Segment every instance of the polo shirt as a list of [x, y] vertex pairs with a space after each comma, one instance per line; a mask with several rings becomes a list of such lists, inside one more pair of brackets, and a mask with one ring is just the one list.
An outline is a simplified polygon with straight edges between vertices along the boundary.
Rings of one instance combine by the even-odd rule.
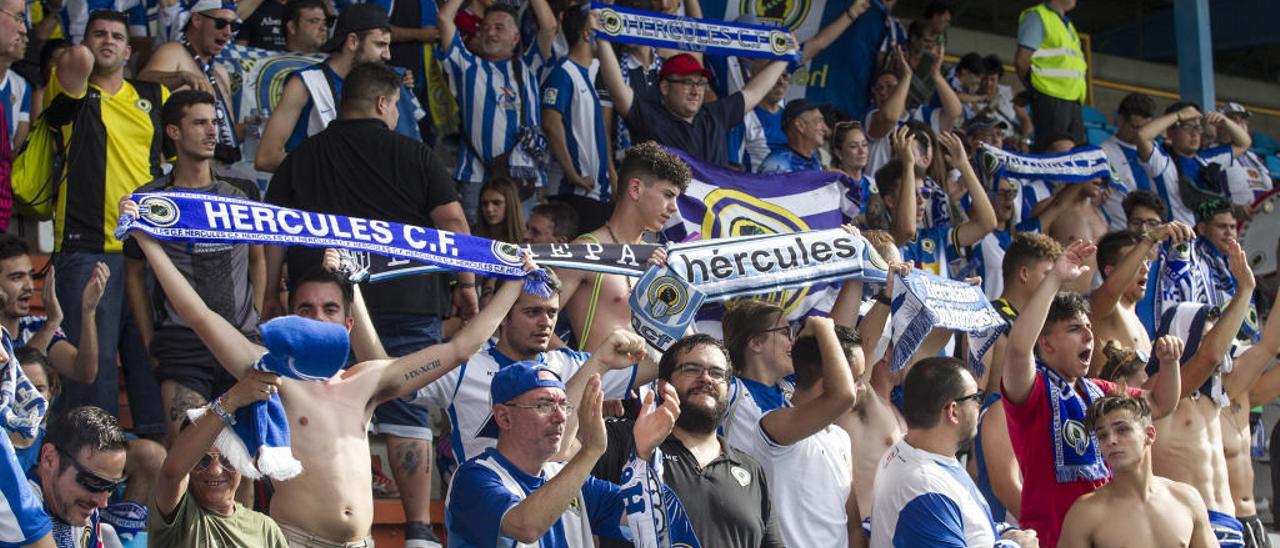
[[561, 117], [566, 146], [574, 169], [580, 175], [591, 178], [596, 184], [591, 190], [584, 190], [565, 179], [563, 166], [553, 160], [549, 168], [548, 184], [557, 189], [558, 194], [564, 196], [580, 196], [607, 203], [612, 201], [609, 180], [608, 147], [600, 98], [596, 92], [595, 77], [600, 63], [593, 61], [589, 67], [582, 66], [566, 56], [551, 70], [543, 84], [541, 109], [557, 111]]
[[[499, 352], [492, 341], [462, 364], [416, 392], [410, 402], [423, 407], [444, 409], [451, 425], [451, 443], [457, 462], [464, 462], [496, 444], [496, 439], [476, 435], [490, 418], [492, 405], [490, 390], [493, 377], [497, 372], [516, 361]], [[591, 354], [563, 348], [539, 354], [537, 360], [559, 375], [564, 382], [574, 375], [589, 358]], [[607, 400], [623, 400], [633, 386], [637, 367], [633, 366], [626, 369], [609, 371], [601, 377], [603, 394]]]
[[0, 102], [6, 114], [7, 130], [11, 147], [15, 149], [22, 145], [13, 141], [20, 123], [29, 123], [32, 105], [32, 88], [28, 81], [15, 71], [10, 68], [0, 80]]
[[[339, 119], [332, 122], [328, 128], [307, 140], [286, 157], [273, 176], [266, 197], [267, 203], [309, 211], [383, 220], [433, 228], [431, 210], [457, 200], [456, 189], [445, 168], [431, 148], [421, 142], [392, 131], [379, 119]], [[366, 285], [364, 296], [369, 308], [381, 314], [441, 315], [445, 311], [447, 290], [443, 273], [414, 276]], [[322, 263], [323, 249], [291, 245], [287, 256], [291, 280]]]
[[[1014, 404], [1005, 396], [1001, 401], [1006, 413], [1010, 438], [1024, 482], [1019, 523], [1023, 529], [1036, 529], [1042, 548], [1055, 548], [1067, 512], [1076, 499], [1106, 484], [1109, 480], [1078, 480], [1062, 484], [1056, 480], [1054, 447], [1050, 443], [1053, 416], [1043, 373], [1037, 371], [1027, 399], [1020, 404]], [[1093, 382], [1106, 396], [1120, 393], [1116, 384], [1101, 379], [1078, 379], [1077, 382]], [[1134, 397], [1141, 397], [1141, 389], [1130, 388], [1127, 393]], [[1090, 431], [1089, 441], [1094, 444], [1097, 440]]]
[[[518, 468], [494, 448], [489, 448], [477, 458], [463, 464], [453, 475], [446, 502], [445, 520], [450, 546], [462, 548], [473, 547], [526, 546], [500, 534], [501, 525], [506, 513], [564, 469], [564, 463], [546, 462], [538, 476], [529, 475]], [[565, 514], [589, 521], [592, 534], [621, 539], [626, 538], [620, 527], [624, 514], [624, 498], [620, 486], [588, 476], [580, 491], [580, 499], [585, 505], [584, 509], [573, 503]], [[567, 530], [563, 516], [535, 544], [541, 548], [592, 548], [578, 543]], [[521, 492], [517, 495], [512, 488], [518, 486]]]
[[[674, 491], [680, 500], [701, 546], [721, 548], [764, 548], [785, 546], [772, 501], [769, 478], [755, 459], [731, 446], [724, 437], [718, 438], [723, 452], [703, 468], [678, 438], [671, 434], [660, 446], [663, 458], [663, 483]], [[633, 421], [628, 419], [605, 422], [609, 438], [608, 448], [595, 467], [596, 477], [613, 480], [619, 477], [634, 448]], [[602, 539], [601, 548], [633, 546], [629, 543], [607, 542]]]
[[1233, 157], [1231, 145], [1221, 145], [1199, 151], [1193, 157], [1186, 157], [1171, 152], [1160, 146], [1154, 146], [1150, 157], [1142, 165], [1152, 182], [1155, 189], [1168, 207], [1166, 221], [1177, 220], [1192, 226], [1196, 225], [1194, 212], [1183, 202], [1180, 190], [1179, 179], [1180, 175], [1195, 181], [1199, 174], [1201, 168], [1209, 164], [1216, 164], [1224, 168], [1232, 165]]
[[1100, 145], [1106, 156], [1113, 175], [1111, 182], [1112, 189], [1103, 205], [1103, 209], [1109, 221], [1109, 230], [1122, 230], [1127, 228], [1127, 220], [1123, 210], [1123, 201], [1128, 193], [1138, 189], [1152, 190], [1151, 180], [1142, 165], [1136, 146], [1122, 141], [1113, 135]]
[[633, 142], [655, 141], [660, 144], [679, 149], [699, 160], [721, 166], [728, 166], [727, 133], [729, 129], [741, 123], [745, 114], [745, 101], [740, 91], [710, 103], [704, 103], [690, 123], [676, 117], [658, 100], [645, 99], [637, 96], [625, 118], [632, 135]]
[[788, 546], [848, 546], [848, 518], [846, 506], [852, 487], [852, 465], [851, 442], [848, 432], [838, 426], [827, 425], [823, 430], [789, 445], [778, 444], [767, 434], [762, 426], [757, 428], [762, 457], [758, 460], [767, 477], [774, 478], [771, 493], [773, 506], [776, 510], [782, 534]]
[[886, 451], [876, 472], [871, 520], [871, 546], [902, 547], [990, 547], [997, 544], [996, 525], [992, 520], [990, 508], [965, 469], [953, 455], [942, 455], [915, 448], [903, 438]]
[[769, 174], [788, 173], [808, 171], [820, 171], [824, 169], [817, 151], [811, 157], [805, 157], [792, 149], [785, 146], [781, 149], [774, 150], [766, 159], [760, 169], [760, 173]]

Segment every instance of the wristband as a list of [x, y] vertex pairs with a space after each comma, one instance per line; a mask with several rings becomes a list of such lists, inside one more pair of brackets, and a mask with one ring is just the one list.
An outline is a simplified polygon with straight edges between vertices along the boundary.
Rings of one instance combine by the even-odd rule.
[[891, 298], [887, 295], [883, 293], [877, 293], [873, 298], [876, 303], [882, 304], [886, 306], [891, 306], [892, 302]]
[[222, 397], [220, 396], [213, 401], [209, 405], [210, 410], [222, 419], [226, 423], [233, 426], [236, 424], [236, 420], [235, 416], [227, 411], [222, 404]]
[[455, 288], [475, 288], [477, 283], [472, 282], [455, 282]]
[[856, 20], [858, 16], [854, 14], [852, 10], [854, 8], [850, 7], [849, 9], [846, 9], [845, 14], [849, 16], [850, 19], [855, 20]]

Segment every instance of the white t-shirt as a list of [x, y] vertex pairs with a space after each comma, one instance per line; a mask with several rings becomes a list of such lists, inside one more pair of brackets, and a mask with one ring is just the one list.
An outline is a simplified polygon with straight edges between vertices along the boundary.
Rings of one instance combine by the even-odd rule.
[[770, 495], [786, 544], [793, 547], [848, 546], [848, 537], [846, 505], [852, 486], [852, 461], [850, 436], [841, 428], [829, 424], [824, 430], [790, 445], [779, 445], [765, 433], [763, 427], [758, 428], [759, 443], [764, 457], [758, 460], [770, 481]]
[[871, 525], [871, 546], [945, 546], [992, 547], [997, 540], [989, 506], [964, 468], [955, 457], [936, 454], [914, 448], [904, 438], [884, 452], [876, 477]]
[[[426, 407], [444, 408], [451, 424], [451, 443], [458, 463], [462, 463], [496, 444], [496, 439], [476, 436], [491, 417], [490, 388], [493, 376], [502, 368], [516, 361], [499, 353], [491, 341], [466, 362], [418, 391], [411, 399], [411, 403]], [[565, 349], [543, 352], [538, 357], [538, 361], [554, 371], [567, 382], [589, 358], [591, 354]], [[606, 400], [623, 400], [634, 384], [637, 367], [633, 366], [627, 369], [608, 371], [602, 378], [602, 390]]]

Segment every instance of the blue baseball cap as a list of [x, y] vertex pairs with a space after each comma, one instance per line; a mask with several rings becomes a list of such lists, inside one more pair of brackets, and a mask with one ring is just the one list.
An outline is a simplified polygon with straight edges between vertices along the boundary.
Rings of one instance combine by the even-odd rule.
[[[531, 390], [544, 387], [557, 388], [565, 391], [565, 386], [557, 373], [542, 363], [531, 361], [522, 361], [513, 363], [502, 368], [493, 377], [490, 388], [491, 398], [491, 406], [509, 402]], [[499, 428], [491, 413], [481, 430], [477, 433], [478, 437], [498, 438]], [[547, 379], [540, 375], [544, 371], [549, 373], [555, 378]]]

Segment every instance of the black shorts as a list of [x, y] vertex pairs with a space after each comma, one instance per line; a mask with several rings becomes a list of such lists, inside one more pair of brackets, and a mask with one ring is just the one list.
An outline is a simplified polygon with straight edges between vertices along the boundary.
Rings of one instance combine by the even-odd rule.
[[[216, 359], [196, 334], [192, 330], [178, 327], [163, 327], [156, 330], [151, 342], [150, 353], [156, 362], [155, 376], [158, 382], [172, 381], [198, 393], [209, 401], [230, 389], [238, 381]], [[244, 335], [253, 343], [262, 344], [261, 336], [255, 331]]]

